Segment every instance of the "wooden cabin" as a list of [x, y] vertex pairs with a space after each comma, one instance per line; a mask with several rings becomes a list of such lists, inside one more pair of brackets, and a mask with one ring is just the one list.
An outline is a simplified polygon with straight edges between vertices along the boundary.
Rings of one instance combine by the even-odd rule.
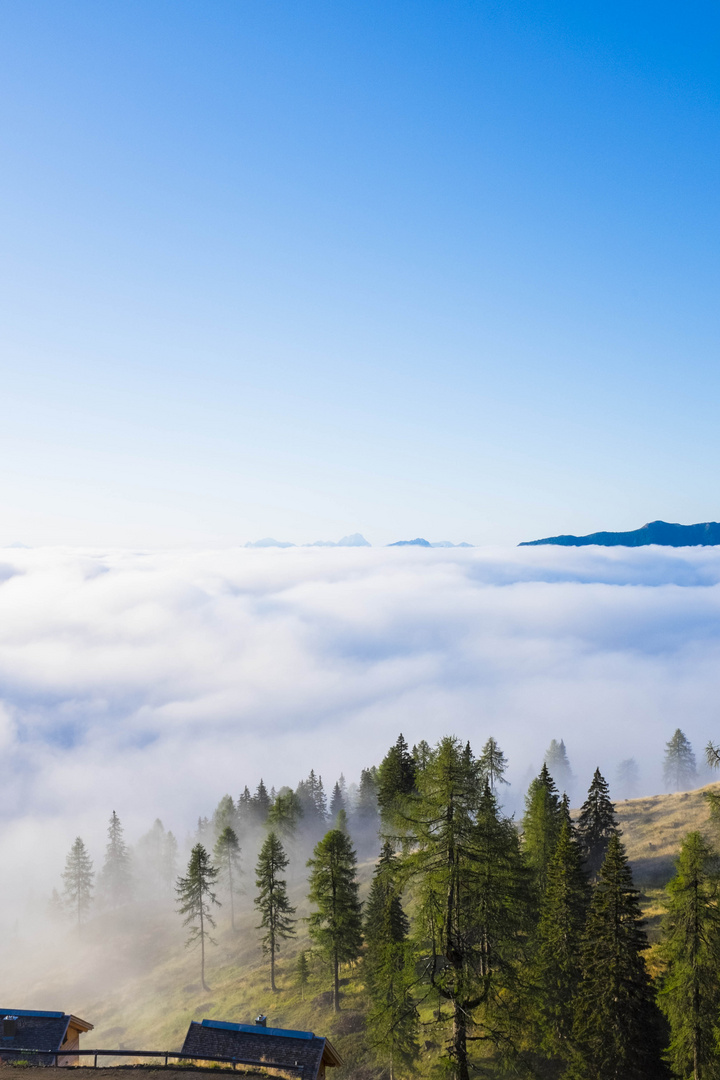
[[306, 1080], [324, 1080], [326, 1068], [343, 1065], [339, 1054], [328, 1040], [311, 1032], [267, 1027], [263, 1016], [260, 1023], [244, 1024], [204, 1019], [200, 1022], [191, 1022], [181, 1052], [199, 1061], [220, 1057], [234, 1059], [241, 1063], [285, 1070]]
[[59, 1057], [57, 1063], [61, 1065], [76, 1065], [80, 1059], [71, 1052], [79, 1049], [80, 1035], [93, 1029], [93, 1025], [73, 1015], [61, 1012], [17, 1009], [0, 1009], [0, 1060], [11, 1060], [16, 1056], [36, 1064], [55, 1064], [54, 1051], [64, 1051], [68, 1053]]

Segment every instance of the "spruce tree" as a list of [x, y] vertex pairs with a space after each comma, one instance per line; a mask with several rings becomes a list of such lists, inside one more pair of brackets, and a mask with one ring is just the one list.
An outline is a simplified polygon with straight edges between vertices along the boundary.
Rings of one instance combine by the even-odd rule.
[[699, 832], [691, 832], [685, 837], [677, 862], [676, 874], [667, 887], [668, 894], [667, 911], [662, 928], [661, 956], [666, 965], [660, 997], [660, 1004], [670, 1024], [671, 1035], [668, 1058], [676, 1074], [683, 1077], [692, 1076], [694, 1080], [720, 1077], [720, 1062], [717, 1051], [720, 1040], [720, 912], [718, 905], [720, 894], [717, 856]]
[[357, 824], [359, 829], [373, 834], [377, 833], [379, 822], [379, 812], [377, 790], [378, 786], [377, 779], [377, 769], [374, 767], [361, 770], [357, 798], [353, 812], [353, 817]]
[[332, 822], [337, 822], [337, 815], [342, 811], [347, 811], [345, 801], [338, 781], [334, 786], [331, 798], [329, 813]]
[[261, 915], [261, 923], [257, 928], [265, 931], [261, 941], [264, 954], [270, 956], [271, 990], [276, 993], [275, 974], [275, 958], [281, 941], [295, 935], [293, 915], [296, 909], [291, 906], [287, 893], [286, 880], [280, 876], [287, 867], [289, 862], [281, 843], [276, 834], [271, 831], [262, 846], [256, 867], [256, 882], [259, 892], [254, 902]]
[[238, 890], [238, 881], [241, 869], [241, 849], [237, 835], [231, 826], [227, 825], [219, 835], [214, 848], [214, 857], [218, 872], [218, 880], [225, 888], [229, 899], [231, 928], [235, 931], [234, 912], [234, 903], [235, 895]]
[[[448, 1049], [456, 1080], [469, 1080], [468, 1037], [478, 1038], [512, 1051], [515, 1037], [512, 1002], [516, 991], [522, 942], [527, 932], [527, 881], [520, 853], [517, 832], [512, 822], [501, 818], [489, 783], [481, 781], [477, 764], [455, 738], [442, 739], [428, 767], [418, 776], [418, 792], [406, 815], [410, 839], [401, 863], [415, 884], [417, 909], [416, 936], [425, 956], [425, 976], [434, 992], [451, 1007], [453, 1026], [452, 1042]], [[468, 1035], [475, 1028], [481, 1028], [480, 1035]]]
[[432, 757], [433, 751], [429, 743], [424, 738], [412, 747], [412, 756], [415, 766], [416, 772], [419, 772], [426, 768]]
[[317, 776], [312, 768], [307, 779], [299, 783], [296, 792], [302, 811], [303, 822], [311, 831], [316, 833], [318, 829], [324, 829], [327, 823], [327, 804], [321, 775]]
[[610, 1080], [655, 1080], [664, 1074], [659, 1036], [659, 1015], [643, 956], [647, 944], [638, 899], [626, 853], [618, 836], [613, 834], [593, 893], [582, 943], [580, 958], [582, 974], [574, 1006], [573, 1037], [576, 1055], [569, 1075], [582, 1078], [595, 1077]]
[[64, 886], [63, 892], [67, 906], [75, 914], [79, 929], [87, 914], [92, 902], [93, 880], [93, 864], [81, 838], [77, 836], [66, 858], [65, 870], [62, 875]]
[[186, 943], [186, 948], [199, 944], [201, 952], [201, 981], [203, 989], [208, 990], [205, 978], [205, 953], [206, 941], [211, 944], [216, 944], [209, 931], [215, 927], [211, 905], [221, 906], [212, 889], [218, 877], [218, 869], [211, 864], [207, 851], [200, 843], [192, 848], [186, 876], [178, 878], [175, 891], [178, 899], [178, 913], [185, 916], [182, 926], [190, 926], [190, 931]]
[[494, 738], [490, 736], [485, 744], [478, 760], [481, 777], [487, 780], [492, 791], [495, 792], [500, 784], [507, 786], [508, 782], [504, 777], [507, 767], [507, 760]]
[[590, 896], [589, 884], [582, 867], [582, 856], [568, 818], [562, 824], [558, 842], [548, 867], [546, 891], [542, 899], [541, 912], [535, 939], [535, 950], [531, 968], [534, 1004], [533, 1013], [538, 1034], [537, 1043], [547, 1056], [566, 1063], [571, 1059], [572, 1031], [572, 1006], [580, 978], [580, 947]]
[[667, 785], [676, 791], [685, 790], [693, 786], [697, 781], [697, 772], [695, 756], [689, 741], [682, 731], [678, 728], [666, 745], [663, 769], [664, 778]]
[[564, 741], [552, 739], [544, 760], [549, 772], [561, 790], [565, 790], [571, 785], [574, 778], [571, 769]]
[[124, 840], [123, 829], [117, 814], [113, 810], [108, 827], [108, 842], [99, 884], [102, 895], [111, 908], [116, 908], [132, 899], [132, 878], [129, 853]]
[[558, 840], [563, 819], [562, 806], [555, 783], [544, 763], [539, 775], [531, 783], [525, 799], [525, 811], [522, 821], [523, 851], [528, 864], [533, 872], [536, 884], [540, 891], [544, 890], [550, 861]]
[[391, 1080], [399, 1069], [403, 1071], [411, 1066], [419, 1051], [417, 1040], [418, 1016], [412, 993], [414, 971], [408, 938], [409, 922], [402, 908], [398, 883], [398, 864], [390, 844], [386, 840], [376, 868], [364, 915], [364, 934], [366, 945], [364, 960], [365, 983], [370, 1002], [367, 1027], [372, 1044], [389, 1056]]
[[597, 767], [581, 810], [577, 824], [577, 831], [586, 871], [593, 879], [603, 864], [611, 837], [621, 834], [618, 828], [614, 805], [609, 798], [609, 786]]
[[296, 968], [296, 981], [300, 989], [301, 997], [301, 1001], [304, 1001], [305, 987], [306, 989], [310, 976], [310, 967], [307, 959], [307, 955], [305, 951], [301, 951], [298, 957]]
[[262, 827], [266, 824], [271, 805], [271, 800], [263, 780], [261, 777], [255, 793], [252, 799], [252, 811], [255, 824]]
[[377, 796], [383, 822], [386, 828], [392, 828], [395, 813], [399, 810], [406, 798], [412, 794], [415, 788], [416, 768], [414, 759], [402, 734], [400, 734], [394, 745], [389, 749], [378, 770], [378, 787]]
[[335, 829], [328, 832], [315, 847], [312, 857], [307, 864], [311, 871], [309, 879], [309, 900], [318, 908], [309, 918], [309, 931], [320, 952], [331, 963], [333, 974], [333, 1008], [336, 1013], [340, 1008], [339, 969], [341, 963], [352, 962], [358, 958], [362, 945], [361, 912], [356, 875], [356, 856], [349, 838], [342, 830]]
[[253, 798], [247, 785], [245, 785], [244, 789], [238, 797], [235, 810], [237, 825], [237, 830], [240, 837], [244, 837], [255, 825]]

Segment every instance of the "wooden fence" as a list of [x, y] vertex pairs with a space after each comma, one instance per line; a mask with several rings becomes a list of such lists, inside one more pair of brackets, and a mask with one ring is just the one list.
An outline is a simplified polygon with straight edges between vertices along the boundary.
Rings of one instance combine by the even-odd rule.
[[163, 1059], [163, 1067], [167, 1067], [170, 1059], [177, 1061], [197, 1061], [228, 1064], [235, 1070], [236, 1065], [292, 1072], [303, 1076], [305, 1065], [298, 1063], [280, 1063], [233, 1057], [211, 1056], [206, 1055], [200, 1058], [195, 1055], [164, 1051], [85, 1049], [46, 1051], [35, 1049], [0, 1046], [0, 1059], [10, 1063], [17, 1060], [43, 1059], [42, 1064], [52, 1064], [58, 1068], [60, 1059], [72, 1059], [82, 1056], [93, 1057], [93, 1067], [98, 1068], [98, 1058], [106, 1057], [157, 1058]]

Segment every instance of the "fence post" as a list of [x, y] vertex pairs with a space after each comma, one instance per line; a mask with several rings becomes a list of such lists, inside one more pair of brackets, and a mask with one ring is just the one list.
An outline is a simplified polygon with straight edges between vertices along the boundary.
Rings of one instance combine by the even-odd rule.
[[97, 1059], [98, 1055], [96, 1054], [95, 1053], [94, 1060], [94, 1068], [97, 1068]]

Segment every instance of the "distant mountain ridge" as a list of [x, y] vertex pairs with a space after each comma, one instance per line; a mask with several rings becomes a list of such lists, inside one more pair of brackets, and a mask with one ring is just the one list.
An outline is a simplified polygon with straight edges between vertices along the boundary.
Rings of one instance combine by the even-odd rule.
[[430, 542], [423, 538], [418, 537], [412, 540], [402, 540], [387, 545], [388, 547], [401, 546], [416, 546], [426, 548], [468, 548], [474, 546], [468, 543], [462, 542], [455, 544], [449, 541]]
[[720, 545], [720, 522], [709, 522], [684, 525], [657, 520], [646, 524], [638, 529], [626, 532], [598, 532], [582, 536], [562, 535], [521, 543], [517, 546], [557, 545], [566, 546], [589, 546], [587, 545], [636, 547], [652, 545], [679, 547], [692, 546], [709, 546]]

